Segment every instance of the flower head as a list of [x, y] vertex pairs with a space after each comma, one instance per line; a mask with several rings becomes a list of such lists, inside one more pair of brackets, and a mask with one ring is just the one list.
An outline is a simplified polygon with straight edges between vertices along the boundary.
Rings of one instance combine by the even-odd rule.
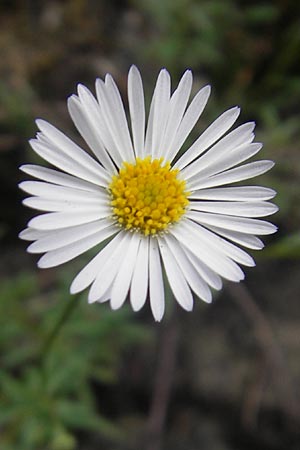
[[211, 288], [220, 290], [223, 278], [237, 282], [245, 277], [239, 265], [253, 266], [254, 262], [251, 256], [239, 247], [262, 249], [263, 243], [256, 235], [266, 235], [276, 231], [276, 227], [270, 223], [256, 218], [274, 213], [278, 208], [267, 201], [276, 195], [272, 189], [254, 186], [231, 186], [236, 183], [264, 173], [274, 165], [271, 161], [244, 162], [260, 151], [262, 144], [254, 143], [254, 122], [246, 123], [229, 132], [239, 115], [239, 107], [231, 108], [216, 119], [183, 154], [180, 150], [203, 111], [210, 93], [210, 86], [203, 87], [189, 103], [192, 84], [192, 74], [189, 70], [184, 73], [175, 91], [171, 93], [169, 73], [163, 68], [158, 76], [146, 125], [143, 88], [140, 73], [133, 65], [128, 74], [129, 127], [119, 91], [111, 75], [96, 81], [96, 98], [82, 85], [78, 85], [78, 95], [71, 96], [68, 101], [69, 111], [75, 125], [92, 152], [87, 153], [64, 134], [46, 121], [36, 120], [40, 131], [30, 143], [34, 151], [58, 170], [35, 165], [25, 165], [21, 167], [24, 172], [42, 181], [24, 181], [19, 186], [32, 196], [24, 200], [25, 205], [46, 212], [33, 218], [19, 237], [32, 242], [27, 249], [32, 253], [45, 253], [37, 264], [42, 268], [57, 266], [74, 258], [105, 241], [106, 245], [96, 255], [78, 274], [71, 284], [71, 293], [79, 292], [90, 286], [88, 302], [104, 302], [109, 300], [113, 309], [121, 307], [128, 295], [134, 310], [140, 310], [148, 296], [154, 317], [158, 322], [164, 314], [164, 271], [175, 298], [184, 309], [191, 310], [193, 306], [193, 293], [208, 303], [212, 300]]

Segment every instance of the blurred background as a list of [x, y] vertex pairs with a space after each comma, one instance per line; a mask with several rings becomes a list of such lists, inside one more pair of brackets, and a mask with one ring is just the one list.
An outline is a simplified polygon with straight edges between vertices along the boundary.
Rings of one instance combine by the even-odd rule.
[[[0, 226], [1, 251], [0, 276], [0, 450], [159, 450], [251, 450], [300, 450], [300, 411], [299, 396], [300, 374], [300, 230], [300, 127], [300, 3], [295, 0], [258, 1], [216, 0], [1, 0], [0, 5], [0, 159], [1, 195]], [[258, 266], [246, 271], [246, 281], [240, 285], [226, 284], [210, 306], [196, 300], [193, 314], [175, 310], [175, 319], [166, 318], [161, 324], [154, 324], [148, 305], [136, 315], [127, 307], [112, 313], [107, 305], [88, 305], [85, 294], [71, 303], [68, 291], [71, 280], [91, 255], [86, 255], [60, 268], [43, 271], [36, 268], [36, 258], [25, 251], [25, 243], [18, 240], [17, 235], [26, 225], [33, 212], [21, 206], [22, 195], [16, 184], [24, 178], [17, 168], [24, 163], [39, 163], [26, 141], [36, 133], [34, 119], [42, 116], [82, 144], [67, 113], [66, 100], [80, 82], [94, 90], [94, 79], [109, 72], [115, 77], [125, 99], [128, 67], [133, 63], [142, 71], [148, 105], [159, 68], [166, 67], [170, 72], [175, 86], [186, 67], [193, 70], [195, 91], [208, 82], [213, 88], [211, 100], [195, 131], [199, 133], [225, 109], [235, 105], [242, 106], [241, 123], [254, 119], [257, 124], [257, 140], [265, 143], [260, 157], [276, 161], [275, 169], [255, 182], [278, 190], [276, 201], [281, 210], [272, 220], [280, 227], [277, 234], [266, 239], [267, 248], [254, 254]], [[68, 317], [54, 340], [53, 329], [68, 313]]]

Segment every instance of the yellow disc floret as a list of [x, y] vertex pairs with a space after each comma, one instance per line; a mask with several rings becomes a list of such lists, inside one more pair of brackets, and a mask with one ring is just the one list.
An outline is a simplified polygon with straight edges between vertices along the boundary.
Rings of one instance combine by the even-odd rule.
[[139, 231], [145, 235], [153, 235], [163, 232], [169, 225], [179, 221], [184, 213], [189, 202], [187, 197], [189, 193], [185, 189], [185, 181], [178, 179], [178, 169], [171, 169], [171, 165], [168, 162], [162, 165], [162, 159], [155, 159], [151, 161], [150, 156], [143, 159], [137, 158], [135, 163], [124, 163], [118, 174], [112, 177], [112, 180], [108, 188], [111, 195], [111, 204], [113, 211], [113, 215], [120, 225], [126, 229]]

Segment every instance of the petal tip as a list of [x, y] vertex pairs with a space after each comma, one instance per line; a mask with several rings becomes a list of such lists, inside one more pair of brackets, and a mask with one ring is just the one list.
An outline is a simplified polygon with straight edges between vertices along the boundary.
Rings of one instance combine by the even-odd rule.
[[21, 164], [23, 165], [19, 166], [19, 170], [26, 173], [26, 169], [28, 165], [29, 164]]
[[19, 185], [17, 185], [19, 189], [23, 190], [24, 192], [25, 190], [24, 185], [26, 182], [27, 181], [23, 181], [19, 183], [17, 184]]
[[38, 261], [37, 264], [38, 268], [43, 269], [49, 268], [52, 266], [48, 264], [47, 263], [44, 258], [47, 255], [43, 255]]
[[161, 322], [163, 315], [162, 317], [158, 317], [154, 316], [154, 318], [155, 322], [160, 323]]
[[241, 111], [241, 107], [240, 107], [236, 105], [237, 106], [232, 107], [229, 111], [231, 111], [236, 117], [236, 118], [240, 115]]
[[45, 120], [41, 118], [37, 118], [35, 121], [36, 124], [38, 128], [42, 131], [42, 128], [46, 125], [48, 125], [48, 122]]
[[188, 304], [184, 306], [184, 308], [187, 312], [191, 312], [193, 309], [193, 305], [194, 307], [193, 303], [189, 304]]
[[24, 240], [26, 240], [26, 234], [27, 228], [18, 233], [18, 238]]
[[74, 279], [69, 289], [71, 295], [74, 295], [80, 292], [82, 289], [74, 283]]
[[278, 226], [275, 225], [270, 223], [271, 226], [272, 224], [271, 231], [272, 229], [271, 234], [272, 234], [278, 231]]
[[35, 242], [34, 242], [27, 247], [27, 252], [31, 254], [39, 253], [39, 252], [35, 250], [34, 246]]
[[164, 315], [164, 308], [160, 309], [162, 310], [152, 310], [152, 312], [155, 322], [161, 322], [162, 319]]
[[92, 304], [98, 301], [96, 300], [98, 299], [96, 299], [92, 297], [88, 296], [88, 304]]

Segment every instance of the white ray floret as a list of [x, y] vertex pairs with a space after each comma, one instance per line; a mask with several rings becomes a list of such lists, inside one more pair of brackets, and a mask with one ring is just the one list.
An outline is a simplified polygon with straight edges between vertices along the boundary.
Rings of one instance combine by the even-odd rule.
[[130, 299], [133, 310], [136, 311], [140, 310], [146, 302], [148, 287], [149, 255], [148, 257], [149, 249], [149, 238], [141, 239], [139, 248], [133, 273], [131, 285], [130, 290]]
[[245, 201], [258, 201], [269, 200], [273, 198], [276, 194], [274, 190], [269, 188], [253, 186], [241, 186], [237, 187], [214, 188], [208, 189], [201, 189], [197, 190], [190, 194], [190, 199], [206, 200]]
[[193, 77], [190, 69], [184, 73], [177, 87], [172, 91], [170, 74], [163, 68], [157, 78], [147, 119], [145, 108], [143, 83], [139, 70], [133, 65], [128, 74], [128, 119], [119, 89], [111, 75], [106, 75], [105, 80], [96, 79], [96, 97], [84, 86], [79, 84], [77, 94], [68, 98], [68, 107], [71, 118], [90, 151], [83, 149], [55, 127], [44, 120], [38, 119], [36, 123], [40, 131], [30, 143], [36, 153], [55, 168], [50, 168], [32, 164], [22, 165], [21, 170], [37, 180], [20, 182], [20, 188], [30, 196], [22, 201], [27, 206], [43, 212], [30, 220], [26, 229], [19, 234], [20, 238], [29, 242], [28, 252], [45, 254], [37, 261], [40, 268], [58, 266], [98, 246], [103, 246], [77, 275], [70, 286], [72, 295], [89, 287], [88, 302], [110, 302], [112, 310], [120, 308], [128, 298], [134, 311], [140, 310], [148, 300], [155, 320], [161, 321], [165, 310], [165, 283], [168, 283], [178, 304], [187, 311], [193, 310], [194, 295], [208, 303], [213, 300], [212, 290], [221, 290], [223, 279], [239, 282], [245, 277], [240, 265], [249, 267], [255, 264], [254, 259], [243, 249], [260, 250], [265, 245], [258, 236], [275, 233], [275, 225], [259, 218], [276, 213], [277, 207], [268, 201], [276, 195], [273, 189], [257, 186], [232, 186], [232, 184], [263, 174], [273, 166], [273, 161], [254, 161], [250, 159], [261, 150], [262, 144], [254, 142], [254, 122], [245, 123], [231, 130], [240, 115], [240, 108], [234, 107], [224, 112], [183, 152], [182, 147], [202, 114], [210, 94], [210, 86], [205, 86], [191, 99]]
[[70, 290], [72, 294], [78, 293], [85, 289], [92, 284], [95, 280], [100, 271], [99, 268], [102, 270], [108, 260], [112, 261], [112, 256], [117, 249], [121, 249], [125, 238], [125, 232], [121, 232], [116, 234], [116, 235], [98, 254], [80, 271], [72, 282]]
[[145, 123], [145, 117], [144, 94], [142, 80], [140, 74], [138, 70], [135, 66], [132, 66], [129, 72], [128, 79], [128, 97], [132, 131], [135, 154], [138, 157], [144, 157], [144, 145]]
[[184, 143], [197, 122], [202, 113], [203, 112], [209, 97], [211, 90], [210, 86], [206, 86], [199, 91], [191, 102], [186, 111], [174, 136], [172, 143], [168, 149], [164, 159], [172, 161]]
[[136, 263], [137, 255], [140, 243], [141, 237], [136, 233], [132, 233], [130, 242], [129, 242], [127, 251], [126, 256], [123, 260], [121, 265], [117, 273], [116, 277], [112, 286], [111, 295], [111, 305], [112, 309], [117, 309], [121, 307], [125, 300], [129, 289], [133, 273]]
[[77, 129], [89, 147], [98, 159], [108, 171], [110, 173], [116, 173], [116, 170], [111, 159], [106, 151], [103, 141], [104, 141], [99, 131], [99, 127], [94, 122], [90, 120], [90, 115], [94, 119], [92, 114], [87, 107], [87, 111], [90, 113], [87, 115], [82, 104], [79, 99], [76, 95], [72, 95], [68, 100], [68, 109], [71, 117]]
[[165, 243], [169, 248], [174, 258], [178, 263], [186, 280], [195, 294], [200, 298], [208, 303], [212, 302], [212, 295], [210, 290], [207, 284], [204, 280], [203, 277], [189, 259], [183, 249], [172, 235], [167, 235], [163, 237]]

